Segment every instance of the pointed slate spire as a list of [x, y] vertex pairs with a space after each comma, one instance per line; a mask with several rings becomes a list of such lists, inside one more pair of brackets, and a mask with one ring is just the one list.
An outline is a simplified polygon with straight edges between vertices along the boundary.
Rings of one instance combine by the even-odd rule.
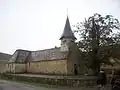
[[62, 36], [61, 36], [60, 40], [64, 38], [71, 38], [75, 40], [76, 38], [73, 33], [71, 29], [69, 20], [68, 15], [66, 21], [66, 22]]

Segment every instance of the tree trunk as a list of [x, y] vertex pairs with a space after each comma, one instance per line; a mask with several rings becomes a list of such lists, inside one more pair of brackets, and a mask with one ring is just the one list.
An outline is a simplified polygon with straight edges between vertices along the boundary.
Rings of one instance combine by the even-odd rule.
[[97, 32], [99, 32], [95, 29], [98, 29], [94, 27], [96, 27], [94, 20], [94, 17], [92, 23], [93, 24], [92, 29], [92, 63], [91, 68], [93, 71], [93, 75], [97, 75], [99, 73], [100, 69], [100, 63], [98, 57], [97, 59], [98, 47], [99, 45], [97, 44], [99, 44], [98, 41], [99, 41], [98, 38]]
[[92, 56], [92, 61], [91, 68], [93, 72], [93, 75], [98, 75], [98, 74], [100, 70], [100, 60], [98, 59], [96, 54], [94, 53]]

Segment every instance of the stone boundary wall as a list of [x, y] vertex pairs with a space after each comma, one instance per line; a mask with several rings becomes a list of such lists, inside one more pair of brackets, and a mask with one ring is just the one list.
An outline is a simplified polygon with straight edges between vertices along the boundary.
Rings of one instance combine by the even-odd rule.
[[32, 77], [34, 76], [30, 77], [26, 76], [22, 76], [10, 74], [2, 74], [1, 73], [0, 78], [5, 79], [11, 80], [22, 81], [34, 83], [38, 83], [36, 84], [40, 83], [40, 84], [55, 85], [63, 86], [78, 87], [84, 87], [82, 86], [88, 87], [97, 85], [96, 81], [97, 83], [97, 77], [91, 78], [87, 79], [89, 78], [85, 79], [81, 78], [82, 79], [75, 78], [77, 79], [73, 78], [75, 79], [69, 78], [53, 78], [39, 77]]

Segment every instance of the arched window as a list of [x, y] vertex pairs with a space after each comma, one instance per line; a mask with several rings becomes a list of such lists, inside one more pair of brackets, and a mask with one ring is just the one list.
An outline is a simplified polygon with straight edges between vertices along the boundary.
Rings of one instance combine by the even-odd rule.
[[63, 40], [63, 44], [67, 43], [66, 42], [66, 40]]

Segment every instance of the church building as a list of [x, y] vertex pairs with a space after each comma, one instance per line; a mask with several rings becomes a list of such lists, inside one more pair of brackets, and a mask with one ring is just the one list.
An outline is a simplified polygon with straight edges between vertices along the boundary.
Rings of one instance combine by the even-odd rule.
[[59, 47], [52, 48], [48, 49], [35, 51], [31, 51], [19, 49], [15, 51], [13, 55], [10, 59], [7, 65], [8, 69], [7, 68], [7, 72], [16, 73], [33, 73], [44, 74], [67, 75], [76, 75], [83, 74], [84, 72], [84, 62], [81, 55], [82, 52], [80, 51], [75, 42], [76, 38], [73, 33], [71, 29], [70, 22], [69, 23], [69, 18], [67, 17], [65, 25], [63, 32], [63, 33], [60, 38], [61, 42], [61, 46]]

